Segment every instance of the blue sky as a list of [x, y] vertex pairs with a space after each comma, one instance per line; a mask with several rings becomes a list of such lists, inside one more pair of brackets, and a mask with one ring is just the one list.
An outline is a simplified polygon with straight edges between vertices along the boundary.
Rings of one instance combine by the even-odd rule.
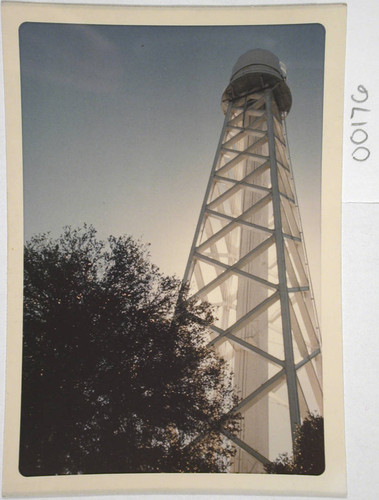
[[22, 96], [25, 238], [47, 230], [57, 236], [64, 225], [93, 224], [101, 236], [131, 234], [151, 244], [152, 260], [167, 274], [183, 274], [223, 121], [220, 103], [221, 95], [229, 80], [233, 66], [241, 54], [253, 48], [265, 48], [276, 54], [287, 65], [288, 83], [293, 95], [293, 106], [287, 118], [290, 149], [316, 298], [319, 292], [320, 199], [324, 32], [322, 25], [198, 27], [153, 26], [102, 26], [25, 23], [20, 29]]

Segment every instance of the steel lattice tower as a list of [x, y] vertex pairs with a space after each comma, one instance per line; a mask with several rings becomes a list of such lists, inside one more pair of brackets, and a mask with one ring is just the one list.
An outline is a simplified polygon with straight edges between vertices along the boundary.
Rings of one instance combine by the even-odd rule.
[[214, 346], [219, 354], [228, 361], [241, 402], [233, 411], [241, 413], [243, 417], [241, 433], [238, 437], [225, 434], [225, 438], [232, 440], [237, 448], [233, 472], [261, 472], [266, 461], [275, 459], [279, 453], [292, 450], [294, 430], [309, 411], [322, 414], [322, 394], [320, 338], [309, 275], [299, 211], [289, 154], [284, 120], [291, 107], [292, 97], [286, 82], [286, 70], [278, 58], [266, 50], [255, 49], [241, 56], [233, 70], [231, 80], [222, 97], [222, 103], [225, 119], [183, 281], [190, 283], [190, 295], [217, 306], [217, 320], [209, 329], [209, 346]]

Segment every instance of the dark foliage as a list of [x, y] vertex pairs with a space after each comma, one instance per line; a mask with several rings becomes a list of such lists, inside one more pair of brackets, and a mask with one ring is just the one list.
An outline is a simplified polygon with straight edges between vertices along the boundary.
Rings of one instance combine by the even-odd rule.
[[324, 422], [322, 417], [311, 414], [304, 420], [301, 426], [298, 427], [294, 446], [294, 453], [292, 457], [285, 454], [280, 455], [276, 460], [265, 465], [265, 471], [271, 474], [292, 474], [315, 475], [319, 475], [323, 473], [325, 469], [324, 446]]
[[[111, 238], [106, 242], [98, 241], [93, 227], [76, 230], [66, 228], [64, 234], [55, 241], [45, 234], [35, 237], [25, 246], [23, 360], [20, 470], [23, 475], [39, 475], [124, 472], [222, 472], [226, 470], [234, 454], [233, 448], [222, 439], [218, 431], [222, 425], [231, 433], [238, 428], [238, 417], [224, 417], [235, 401], [230, 377], [225, 362], [204, 346], [204, 329], [212, 320], [212, 314], [208, 306], [183, 300], [178, 303], [179, 280], [164, 276], [149, 261], [146, 247], [129, 237]], [[188, 443], [206, 430], [205, 437], [192, 446]], [[178, 311], [173, 321], [175, 306]]]

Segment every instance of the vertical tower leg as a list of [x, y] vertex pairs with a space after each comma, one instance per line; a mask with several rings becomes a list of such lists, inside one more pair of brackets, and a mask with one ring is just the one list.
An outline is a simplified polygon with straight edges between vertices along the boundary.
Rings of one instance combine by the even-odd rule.
[[272, 202], [273, 206], [276, 250], [278, 267], [279, 289], [282, 319], [284, 349], [285, 355], [285, 369], [287, 381], [288, 395], [290, 416], [292, 437], [294, 439], [296, 428], [300, 423], [300, 415], [297, 386], [296, 373], [294, 360], [289, 303], [289, 297], [287, 283], [287, 277], [284, 244], [281, 215], [281, 207], [276, 153], [273, 114], [272, 95], [272, 90], [265, 90], [267, 124], [269, 151], [272, 194]]

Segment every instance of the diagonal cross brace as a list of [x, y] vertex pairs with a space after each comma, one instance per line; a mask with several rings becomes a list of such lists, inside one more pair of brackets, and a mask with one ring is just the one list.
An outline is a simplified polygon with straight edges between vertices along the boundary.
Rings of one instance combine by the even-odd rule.
[[255, 137], [253, 136], [263, 137], [267, 132], [262, 130], [250, 128], [251, 127], [247, 127], [245, 128], [241, 128], [240, 132], [239, 132], [232, 137], [226, 141], [225, 141], [223, 145], [227, 147], [228, 147], [243, 139], [247, 136], [247, 135]]
[[[278, 285], [269, 281], [247, 272], [242, 270], [238, 268], [234, 268], [233, 272], [247, 278], [251, 279], [260, 283], [270, 288], [277, 289]], [[195, 252], [194, 256], [198, 259], [215, 266], [221, 267], [229, 271], [230, 266], [224, 263], [205, 255]], [[205, 284], [203, 288], [206, 286]]]
[[237, 269], [243, 266], [251, 260], [255, 256], [260, 254], [268, 248], [274, 241], [274, 237], [270, 237], [264, 241], [248, 253], [236, 263], [232, 266], [229, 267], [222, 273], [198, 291], [193, 295], [194, 298], [208, 293], [218, 286], [231, 276]]
[[[267, 194], [243, 213], [237, 217], [234, 217], [214, 211], [208, 208], [205, 209], [207, 212], [213, 215], [230, 220], [231, 222], [215, 233], [209, 238], [204, 242], [197, 247], [197, 251], [201, 252], [223, 237], [223, 236], [229, 232], [246, 218], [252, 215], [255, 211], [260, 209], [268, 203], [271, 199], [271, 195]], [[267, 228], [260, 226], [254, 225], [254, 227], [261, 228], [271, 233], [273, 232]]]
[[245, 349], [249, 351], [251, 351], [265, 358], [270, 361], [283, 367], [284, 363], [283, 361], [271, 355], [265, 351], [236, 336], [231, 333], [228, 333], [224, 336], [226, 337], [230, 340], [238, 344]]
[[263, 397], [266, 394], [281, 383], [283, 378], [286, 376], [285, 369], [283, 368], [276, 374], [269, 379], [254, 391], [245, 398], [235, 407], [228, 413], [232, 414], [237, 413], [248, 405], [249, 407], [253, 404], [255, 399]]
[[[238, 192], [239, 190], [245, 186], [258, 191], [270, 192], [271, 188], [251, 183], [247, 181], [248, 178], [253, 176], [252, 175], [255, 171], [240, 180], [236, 180], [216, 174], [213, 178], [217, 181], [225, 182], [234, 184], [223, 193], [213, 200], [208, 204], [208, 208], [213, 208], [217, 206], [228, 199], [234, 194]], [[260, 165], [262, 166], [269, 167], [268, 162], [266, 166], [266, 164]]]
[[228, 334], [237, 331], [245, 326], [245, 324], [252, 320], [256, 316], [260, 314], [264, 311], [279, 299], [279, 292], [275, 292], [275, 293], [268, 297], [247, 313], [239, 319], [227, 329], [222, 331], [219, 336], [214, 339], [206, 345], [210, 346], [214, 345], [222, 339]]
[[268, 464], [270, 462], [265, 456], [261, 454], [256, 450], [251, 447], [246, 443], [237, 437], [227, 431], [223, 428], [222, 427], [221, 432], [222, 434], [237, 445], [238, 446], [260, 462], [264, 465]]

